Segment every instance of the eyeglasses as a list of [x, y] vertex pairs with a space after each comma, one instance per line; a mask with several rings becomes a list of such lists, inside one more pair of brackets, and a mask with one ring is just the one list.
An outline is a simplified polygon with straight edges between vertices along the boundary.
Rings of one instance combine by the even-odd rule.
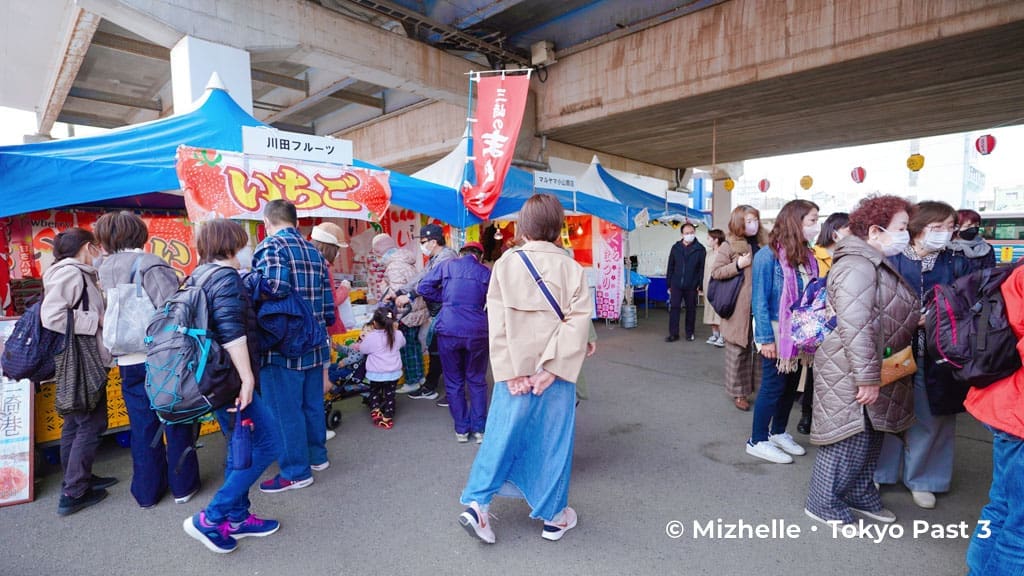
[[933, 223], [925, 226], [924, 231], [927, 232], [952, 232], [956, 229], [955, 225], [943, 223]]

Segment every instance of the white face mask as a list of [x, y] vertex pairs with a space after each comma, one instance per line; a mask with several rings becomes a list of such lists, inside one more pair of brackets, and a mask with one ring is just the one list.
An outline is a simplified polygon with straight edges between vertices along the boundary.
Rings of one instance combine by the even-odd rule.
[[754, 236], [758, 233], [759, 229], [759, 221], [754, 221], [752, 222], [746, 222], [745, 227], [745, 232], [747, 236]]
[[805, 240], [809, 243], [814, 243], [820, 233], [821, 229], [820, 223], [809, 227], [804, 227], [803, 230]]
[[952, 236], [952, 233], [947, 231], [930, 231], [926, 233], [923, 244], [926, 249], [931, 252], [936, 252], [945, 248], [949, 242]]
[[901, 253], [906, 249], [910, 242], [910, 235], [908, 231], [891, 232], [881, 228], [885, 232], [885, 236], [888, 238], [888, 242], [882, 242], [882, 251], [885, 256], [894, 256]]
[[420, 244], [420, 249], [424, 256], [431, 256], [431, 249], [429, 246], [429, 241], [424, 243]]
[[695, 234], [684, 234], [682, 237], [684, 243], [689, 244], [694, 242], [696, 237], [695, 238]]
[[245, 270], [249, 270], [252, 268], [253, 254], [253, 249], [249, 246], [244, 246], [236, 255], [241, 269]]

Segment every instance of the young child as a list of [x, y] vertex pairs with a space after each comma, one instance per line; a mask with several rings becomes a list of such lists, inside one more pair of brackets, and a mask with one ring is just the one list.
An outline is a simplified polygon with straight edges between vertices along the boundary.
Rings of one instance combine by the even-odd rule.
[[403, 372], [403, 368], [400, 349], [405, 345], [405, 338], [401, 331], [396, 329], [397, 319], [394, 312], [387, 308], [378, 308], [375, 312], [371, 323], [372, 329], [363, 333], [360, 341], [351, 347], [367, 356], [366, 364], [367, 378], [370, 382], [370, 400], [371, 418], [376, 426], [385, 429], [392, 428], [395, 409], [395, 399], [397, 383]]

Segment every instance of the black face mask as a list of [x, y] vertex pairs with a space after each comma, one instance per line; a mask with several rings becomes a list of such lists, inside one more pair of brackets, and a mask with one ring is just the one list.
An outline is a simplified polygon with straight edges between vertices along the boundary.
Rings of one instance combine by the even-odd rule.
[[974, 240], [978, 236], [979, 232], [979, 227], [974, 226], [964, 229], [960, 230], [959, 237], [965, 240], [970, 241]]

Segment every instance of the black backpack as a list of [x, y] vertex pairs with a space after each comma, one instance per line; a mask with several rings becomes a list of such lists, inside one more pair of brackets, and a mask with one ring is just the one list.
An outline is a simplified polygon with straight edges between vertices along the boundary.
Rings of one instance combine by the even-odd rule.
[[[4, 375], [15, 380], [28, 379], [36, 384], [54, 379], [55, 375], [55, 355], [63, 351], [65, 343], [65, 336], [41, 326], [41, 308], [43, 296], [39, 295], [37, 299], [29, 305], [15, 324], [14, 329], [4, 345], [4, 349], [0, 363]], [[77, 309], [88, 295], [83, 277], [83, 290], [72, 309]], [[87, 302], [84, 309], [88, 310]]]
[[1011, 327], [1006, 314], [1006, 305], [1000, 286], [1021, 263], [979, 270], [957, 279], [950, 285], [937, 285], [926, 300], [925, 326], [927, 351], [930, 358], [949, 371], [953, 378], [962, 383], [981, 388], [1008, 376], [1021, 367], [1021, 359], [1016, 349], [1018, 340]]
[[199, 276], [187, 279], [182, 287], [157, 310], [147, 326], [146, 381], [145, 386], [151, 407], [163, 423], [170, 424], [193, 423], [210, 411], [228, 404], [236, 398], [240, 389], [240, 380], [228, 354], [208, 333], [209, 305], [202, 285], [221, 269], [226, 273], [237, 274], [233, 269], [212, 265]]

